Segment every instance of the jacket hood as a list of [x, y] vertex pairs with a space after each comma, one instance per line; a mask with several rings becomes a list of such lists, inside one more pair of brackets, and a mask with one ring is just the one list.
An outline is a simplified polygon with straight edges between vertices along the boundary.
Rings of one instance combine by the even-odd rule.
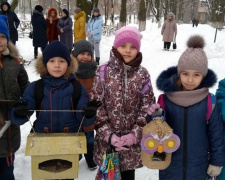
[[43, 13], [37, 10], [33, 10], [33, 15], [43, 15]]
[[[42, 55], [40, 56], [36, 59], [35, 68], [36, 72], [39, 74], [40, 74], [41, 77], [43, 77], [48, 74], [48, 72], [46, 67], [44, 63], [43, 62], [43, 57]], [[78, 63], [76, 59], [76, 58], [71, 55], [70, 56], [71, 59], [70, 66], [68, 66], [68, 68], [64, 76], [65, 77], [67, 78], [71, 75], [69, 74], [73, 74], [77, 72], [78, 67]]]
[[[159, 90], [164, 92], [165, 93], [170, 93], [172, 92], [179, 91], [178, 86], [177, 88], [176, 81], [178, 80], [179, 76], [177, 70], [177, 66], [172, 66], [174, 67], [169, 67], [168, 69], [161, 72], [161, 73], [158, 77], [156, 81], [156, 85]], [[206, 88], [210, 88], [214, 86], [217, 81], [217, 77], [216, 75], [212, 70], [208, 69], [208, 72], [201, 83], [197, 89]]]
[[[11, 7], [11, 5], [7, 2], [3, 1], [1, 4], [1, 9], [3, 12], [7, 12], [10, 11]], [[8, 6], [8, 10], [6, 11], [3, 10], [3, 5], [7, 5]]]
[[50, 8], [47, 13], [47, 18], [45, 19], [50, 19], [50, 15], [53, 10], [55, 13], [55, 17], [52, 19], [55, 19], [53, 20], [58, 19], [58, 13], [56, 8]]
[[7, 47], [9, 51], [9, 55], [13, 57], [14, 58], [19, 58], [20, 57], [19, 52], [15, 45], [13, 43], [9, 42]]
[[74, 16], [75, 21], [76, 20], [81, 17], [83, 16], [85, 18], [86, 15], [84, 11], [82, 11], [78, 13]]

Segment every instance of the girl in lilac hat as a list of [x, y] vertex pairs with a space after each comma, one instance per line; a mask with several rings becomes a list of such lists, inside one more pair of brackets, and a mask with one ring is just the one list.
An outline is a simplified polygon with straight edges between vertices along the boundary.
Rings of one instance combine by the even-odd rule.
[[[107, 148], [110, 135], [112, 135], [111, 144], [119, 154], [120, 165], [122, 180], [135, 180], [135, 169], [142, 167], [141, 158], [141, 149], [140, 144], [142, 133], [142, 127], [146, 125], [146, 118], [148, 105], [154, 103], [155, 101], [149, 73], [145, 68], [141, 66], [142, 58], [142, 53], [140, 52], [141, 40], [142, 37], [137, 28], [129, 26], [122, 28], [116, 32], [113, 46], [110, 52], [110, 58], [107, 65], [99, 65], [90, 96], [91, 99], [98, 99], [102, 100], [102, 105], [97, 112], [97, 115], [95, 123], [96, 135], [94, 147], [94, 160], [100, 166], [102, 162], [102, 157]], [[104, 74], [102, 75], [102, 69], [104, 69]], [[104, 83], [102, 82], [102, 78], [104, 79]]]
[[225, 163], [225, 146], [223, 136], [223, 126], [221, 118], [219, 106], [214, 96], [209, 92], [209, 88], [213, 87], [217, 80], [216, 74], [212, 70], [208, 68], [208, 60], [204, 50], [205, 42], [202, 36], [194, 35], [189, 38], [187, 42], [187, 49], [182, 54], [179, 59], [177, 66], [170, 67], [166, 70], [162, 71], [156, 81], [157, 88], [164, 93], [158, 97], [158, 104], [151, 105], [147, 113], [150, 115], [160, 106], [165, 109], [166, 118], [168, 125], [172, 128], [174, 133], [180, 138], [181, 144], [177, 151], [172, 154], [171, 163], [167, 169], [159, 171], [159, 180], [202, 180], [211, 179], [219, 175]]

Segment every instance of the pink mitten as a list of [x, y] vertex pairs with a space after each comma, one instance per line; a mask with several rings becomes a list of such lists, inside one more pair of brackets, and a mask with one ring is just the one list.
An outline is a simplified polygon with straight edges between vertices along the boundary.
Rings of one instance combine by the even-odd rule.
[[152, 112], [153, 114], [156, 110], [157, 109], [161, 108], [160, 107], [160, 105], [158, 104], [152, 104], [149, 108], [147, 112], [149, 115], [152, 115]]
[[124, 141], [124, 145], [130, 146], [137, 143], [137, 139], [136, 138], [133, 134], [130, 133], [121, 137], [121, 140]]
[[[113, 134], [111, 138], [111, 145], [112, 145], [116, 147], [120, 147], [124, 146], [124, 141], [121, 140], [121, 138], [114, 134]], [[105, 136], [104, 140], [108, 143], [109, 139], [109, 135]]]

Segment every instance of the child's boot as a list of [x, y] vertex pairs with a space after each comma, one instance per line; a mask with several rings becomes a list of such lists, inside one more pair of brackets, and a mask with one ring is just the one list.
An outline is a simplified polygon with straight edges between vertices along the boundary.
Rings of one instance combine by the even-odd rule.
[[88, 167], [90, 170], [93, 170], [97, 168], [97, 166], [94, 161], [93, 159], [93, 155], [94, 145], [87, 145], [87, 154], [84, 154]]

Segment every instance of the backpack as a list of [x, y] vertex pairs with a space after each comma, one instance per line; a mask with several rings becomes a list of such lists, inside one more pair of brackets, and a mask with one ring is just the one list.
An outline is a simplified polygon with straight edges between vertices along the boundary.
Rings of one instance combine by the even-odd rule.
[[[36, 104], [36, 109], [39, 110], [40, 110], [42, 106], [42, 102], [44, 97], [44, 83], [43, 79], [39, 79], [39, 80], [35, 82], [34, 89], [34, 96]], [[76, 108], [81, 95], [81, 86], [80, 82], [75, 79], [72, 82], [74, 90], [73, 97], [72, 96], [73, 100], [73, 107]], [[40, 112], [36, 111], [36, 116], [37, 118]]]
[[[99, 77], [102, 89], [103, 90], [101, 95], [100, 98], [102, 100], [104, 96], [105, 90], [105, 85], [104, 87], [105, 81], [105, 76], [108, 64], [107, 62], [106, 64], [102, 64], [104, 65], [99, 66]], [[142, 88], [141, 94], [144, 95], [148, 90], [151, 85], [151, 82], [149, 78], [148, 78], [143, 85]]]
[[[208, 124], [208, 120], [209, 120], [212, 113], [215, 107], [216, 103], [216, 98], [214, 94], [210, 93], [208, 93], [207, 98], [207, 107], [206, 120]], [[164, 94], [161, 94], [158, 99], [158, 102], [163, 109], [165, 110], [166, 108], [164, 100]]]

